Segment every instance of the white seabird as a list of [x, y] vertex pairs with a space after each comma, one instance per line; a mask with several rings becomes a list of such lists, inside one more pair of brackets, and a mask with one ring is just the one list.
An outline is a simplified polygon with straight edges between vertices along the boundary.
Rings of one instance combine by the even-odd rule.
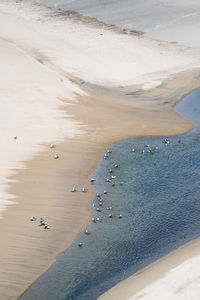
[[60, 156], [56, 154], [55, 156], [54, 154], [54, 159], [58, 159], [59, 157]]
[[72, 192], [76, 192], [77, 191], [75, 187], [73, 187], [71, 191]]
[[40, 226], [44, 226], [48, 224], [46, 220], [42, 219], [40, 221]]
[[107, 210], [112, 210], [112, 207], [107, 207]]
[[55, 148], [57, 146], [55, 144], [51, 144], [50, 147], [51, 148]]
[[30, 221], [36, 221], [37, 218], [33, 216], [30, 218]]

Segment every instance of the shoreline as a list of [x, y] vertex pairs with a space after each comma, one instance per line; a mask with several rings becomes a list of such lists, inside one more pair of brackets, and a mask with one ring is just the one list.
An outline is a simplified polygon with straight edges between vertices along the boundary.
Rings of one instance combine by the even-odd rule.
[[[52, 233], [52, 241], [47, 241], [51, 244], [45, 246], [50, 249], [53, 243], [55, 248], [55, 243], [54, 236], [60, 234], [57, 251], [53, 253], [48, 253], [48, 264], [45, 265], [43, 271], [32, 279], [26, 290], [20, 294], [19, 299], [33, 283], [53, 265], [57, 255], [65, 251], [71, 244], [77, 235], [85, 229], [89, 224], [92, 216], [92, 212], [90, 208], [94, 198], [94, 192], [88, 178], [92, 177], [92, 173], [106, 149], [116, 142], [136, 137], [143, 137], [142, 133], [143, 129], [139, 129], [143, 122], [144, 118], [139, 117], [137, 121], [138, 123], [138, 133], [133, 136], [130, 134], [125, 137], [123, 132], [123, 137], [117, 130], [117, 137], [110, 134], [102, 137], [98, 140], [98, 145], [95, 141], [96, 131], [100, 128], [94, 129], [94, 125], [87, 126], [94, 132], [89, 134], [90, 140], [85, 141], [85, 136], [81, 135], [76, 139], [58, 146], [60, 153], [63, 153], [63, 156], [67, 156], [70, 161], [67, 165], [63, 166], [62, 157], [59, 162], [59, 167], [56, 161], [55, 168], [59, 170], [60, 176], [53, 176], [50, 183], [48, 177], [47, 182], [43, 183], [44, 187], [38, 187], [37, 190], [43, 194], [43, 189], [47, 187], [49, 193], [46, 200], [48, 203], [48, 198], [62, 189], [61, 194], [59, 197], [60, 201], [64, 201], [64, 205], [69, 204], [69, 208], [65, 207], [65, 213], [63, 212], [64, 206], [59, 213], [59, 219], [62, 215], [62, 221], [55, 218], [55, 208], [53, 205], [53, 211], [48, 211], [48, 219], [53, 228], [56, 227], [56, 232]], [[167, 118], [171, 116], [170, 122], [171, 128], [166, 124], [162, 130], [157, 126], [160, 122], [154, 121], [154, 132], [157, 131], [157, 136], [164, 136], [167, 128], [169, 137], [172, 132], [174, 116], [178, 117], [178, 122], [180, 126], [171, 136], [187, 133], [193, 128], [189, 122], [176, 114], [172, 110], [169, 114], [161, 113], [161, 119], [167, 114]], [[19, 183], [13, 185], [13, 191], [22, 190], [20, 184], [23, 180], [27, 171], [20, 170], [17, 179]], [[71, 186], [76, 186], [80, 192], [82, 186], [89, 188], [88, 193], [71, 193]], [[90, 102], [86, 101], [85, 96], [78, 99], [82, 100], [82, 107], [79, 101], [79, 109], [83, 112], [83, 106], [90, 107]], [[66, 220], [65, 217], [69, 219], [69, 213], [68, 209], [73, 212], [73, 218], [82, 222], [76, 222], [76, 226], [72, 220]], [[49, 168], [49, 165], [55, 164], [49, 161], [49, 154], [46, 158], [43, 169]], [[126, 129], [126, 122], [128, 114], [126, 110], [126, 114], [122, 120], [122, 123]], [[28, 163], [35, 165], [39, 164], [41, 168], [41, 162], [38, 158], [38, 163], [34, 160]], [[78, 114], [76, 107], [71, 106], [72, 112]], [[88, 118], [93, 113], [87, 112], [87, 120], [94, 121]], [[74, 160], [80, 168], [73, 168]], [[61, 229], [63, 226], [69, 228], [66, 232]], [[113, 110], [113, 104], [111, 101], [109, 109]], [[131, 121], [134, 131], [136, 123]], [[63, 237], [67, 235], [67, 239], [63, 243]], [[56, 206], [59, 207], [57, 194]], [[93, 112], [97, 111], [97, 107], [93, 107]], [[72, 167], [74, 176], [70, 175]], [[103, 124], [108, 120], [102, 119]], [[54, 184], [53, 190], [49, 185]], [[50, 255], [52, 255], [52, 260], [49, 262]], [[76, 207], [74, 210], [74, 203], [76, 200]], [[70, 203], [65, 203], [67, 198]], [[81, 206], [81, 211], [76, 209]], [[152, 133], [152, 127], [148, 136]], [[182, 126], [188, 127], [184, 130]], [[81, 170], [85, 172], [80, 175]], [[123, 114], [120, 108], [121, 117]], [[149, 121], [152, 123], [152, 116]], [[95, 104], [100, 102], [100, 98]], [[151, 136], [156, 136], [155, 132]], [[90, 100], [94, 101], [94, 97]], [[36, 175], [38, 178], [38, 170]], [[31, 167], [28, 167], [32, 172]], [[63, 185], [66, 188], [63, 190]], [[21, 194], [20, 199], [23, 199]], [[32, 224], [29, 225], [30, 229]], [[77, 150], [78, 146], [80, 150]], [[116, 116], [117, 122], [118, 117]], [[37, 181], [42, 180], [42, 178]], [[66, 182], [68, 183], [66, 187]], [[109, 107], [108, 105], [107, 112]], [[42, 240], [43, 243], [43, 235]]]
[[194, 258], [200, 257], [200, 238], [198, 238], [180, 247], [161, 258], [122, 281], [103, 294], [97, 299], [102, 300], [122, 299], [122, 294], [124, 300], [128, 299], [133, 300], [141, 298], [146, 295], [145, 288], [165, 278], [171, 271], [176, 270], [181, 267], [185, 263], [189, 261]]
[[[129, 60], [125, 61], [125, 67], [117, 66], [118, 76], [115, 78], [115, 56], [104, 81], [105, 72], [104, 67], [100, 69], [100, 77], [93, 78], [94, 73], [83, 64], [78, 71], [79, 45], [77, 46], [78, 54], [73, 57], [75, 68], [60, 55], [64, 53], [68, 41], [63, 45], [59, 35], [53, 31], [53, 25], [42, 24], [38, 21], [30, 22], [28, 29], [23, 28], [26, 20], [20, 17], [2, 13], [2, 25], [9, 17], [12, 22], [6, 32], [0, 32], [1, 41], [11, 40], [16, 50], [16, 60], [21, 58], [21, 65], [26, 64], [35, 70], [34, 77], [40, 75], [42, 79], [38, 86], [29, 92], [34, 94], [33, 102], [36, 90], [40, 96], [37, 100], [39, 104], [38, 107], [29, 107], [28, 111], [31, 117], [34, 110], [41, 112], [40, 102], [44, 99], [49, 101], [43, 103], [45, 108], [50, 106], [48, 118], [46, 122], [46, 110], [41, 120], [33, 119], [33, 124], [39, 123], [38, 127], [35, 132], [31, 131], [27, 133], [32, 139], [42, 129], [47, 129], [41, 138], [33, 141], [28, 145], [19, 140], [24, 148], [36, 147], [31, 155], [20, 157], [20, 165], [14, 165], [9, 169], [15, 174], [4, 178], [8, 187], [5, 191], [10, 195], [15, 195], [15, 204], [8, 207], [3, 212], [3, 217], [0, 221], [0, 237], [2, 245], [0, 252], [0, 294], [5, 299], [17, 299], [55, 262], [57, 255], [65, 251], [71, 244], [76, 236], [88, 226], [92, 213], [90, 206], [94, 197], [94, 192], [89, 180], [93, 171], [107, 148], [120, 141], [138, 137], [155, 136], [170, 136], [183, 134], [193, 130], [193, 125], [173, 111], [173, 106], [185, 96], [199, 87], [200, 69], [191, 65], [190, 70], [179, 72], [181, 62], [194, 64], [195, 60], [190, 60], [190, 56], [181, 58], [179, 68], [176, 61], [166, 71], [166, 78], [160, 80], [161, 71], [157, 62], [155, 70], [159, 84], [156, 88], [150, 87], [156, 83], [143, 78], [142, 84], [136, 84], [137, 80], [132, 80], [133, 86], [125, 86], [121, 84], [130, 80], [132, 75], [130, 71], [125, 78]], [[29, 218], [33, 215], [46, 218], [51, 226], [50, 230], [44, 230], [40, 227], [38, 222], [30, 222]], [[49, 27], [55, 40], [51, 39], [49, 44], [43, 41], [43, 35], [37, 36], [43, 25], [46, 32]], [[88, 34], [88, 39], [93, 41], [94, 30], [82, 27], [83, 35], [74, 38], [81, 42], [83, 36]], [[12, 103], [16, 96], [20, 99], [28, 95], [22, 93], [18, 90], [14, 91], [9, 99]], [[72, 186], [76, 186], [80, 192], [83, 186], [89, 189], [88, 193], [71, 193]], [[34, 86], [35, 81], [24, 73], [22, 82], [30, 82], [30, 87]], [[108, 39], [112, 37], [115, 43], [119, 43], [116, 33], [109, 32]], [[22, 135], [29, 120], [22, 116]], [[106, 48], [105, 63], [111, 60], [109, 51], [114, 51]], [[92, 60], [100, 68], [101, 62], [98, 57], [93, 56]], [[57, 147], [53, 150], [48, 147], [52, 138]], [[158, 49], [157, 57], [167, 67]], [[129, 43], [129, 37], [120, 36], [123, 42]], [[136, 70], [133, 77], [137, 79], [142, 73]], [[140, 49], [140, 41], [133, 37], [138, 49]], [[30, 44], [26, 38], [31, 31], [32, 37]], [[8, 74], [8, 88], [13, 84]], [[166, 49], [169, 60], [174, 56]], [[52, 157], [57, 153], [61, 157], [56, 160]], [[70, 128], [67, 120], [72, 122], [75, 127]], [[56, 85], [55, 90], [48, 92], [49, 88]], [[16, 33], [11, 31], [17, 23]], [[148, 74], [149, 69], [144, 68], [144, 74]], [[84, 62], [84, 56], [80, 56], [80, 62]], [[171, 74], [172, 67], [178, 71]], [[150, 45], [153, 54], [155, 45]], [[144, 88], [145, 83], [149, 83], [148, 89]], [[73, 74], [69, 77], [68, 67]], [[102, 45], [99, 40], [96, 49]], [[110, 85], [114, 81], [118, 87]], [[59, 25], [61, 29], [65, 28], [63, 24]], [[147, 40], [141, 47], [146, 47]], [[55, 126], [57, 130], [51, 134]], [[83, 44], [82, 52], [86, 51]], [[56, 101], [56, 106], [50, 105]], [[69, 46], [69, 53], [73, 52]], [[56, 116], [52, 114], [56, 109]], [[105, 37], [108, 32], [105, 30]]]

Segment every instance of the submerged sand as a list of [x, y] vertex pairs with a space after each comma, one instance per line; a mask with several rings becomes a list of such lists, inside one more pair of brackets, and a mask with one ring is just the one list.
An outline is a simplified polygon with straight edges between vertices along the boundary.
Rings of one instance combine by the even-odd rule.
[[[191, 49], [163, 44], [133, 36], [120, 35], [107, 29], [61, 19], [55, 20], [51, 18], [52, 11], [42, 7], [17, 4], [13, 1], [2, 1], [0, 8], [0, 45], [3, 82], [0, 88], [2, 98], [5, 99], [2, 112], [1, 126], [4, 146], [1, 156], [5, 158], [0, 177], [2, 185], [1, 196], [5, 202], [0, 221], [0, 238], [1, 242], [0, 255], [0, 294], [3, 299], [16, 299], [44, 272], [54, 263], [57, 255], [69, 247], [77, 235], [89, 225], [92, 214], [90, 207], [93, 200], [93, 189], [89, 180], [99, 160], [108, 147], [117, 142], [135, 137], [152, 136], [166, 136], [182, 134], [192, 130], [193, 125], [176, 114], [172, 107], [186, 95], [199, 87], [200, 69], [196, 68], [199, 64], [200, 58], [199, 54]], [[30, 222], [29, 219], [32, 215], [46, 218], [51, 226], [49, 230], [45, 230], [39, 226], [39, 222]], [[83, 186], [89, 189], [88, 193], [71, 193], [72, 186], [76, 186], [79, 192]], [[6, 207], [6, 200], [16, 198], [10, 207]], [[105, 41], [99, 41], [100, 32], [105, 36]], [[48, 145], [53, 142], [57, 147], [51, 150]], [[125, 45], [122, 49], [115, 52], [117, 45]], [[151, 60], [148, 66], [146, 55], [151, 55]], [[54, 159], [55, 154], [59, 154], [59, 159]], [[12, 110], [11, 118], [7, 117]], [[17, 134], [17, 140], [12, 139]]]

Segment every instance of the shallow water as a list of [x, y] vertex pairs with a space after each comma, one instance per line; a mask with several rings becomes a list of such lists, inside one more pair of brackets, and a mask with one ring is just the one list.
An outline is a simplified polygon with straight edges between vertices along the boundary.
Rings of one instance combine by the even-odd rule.
[[[169, 252], [189, 241], [200, 236], [200, 185], [199, 181], [200, 173], [200, 157], [199, 153], [200, 147], [200, 91], [196, 91], [184, 99], [181, 103], [176, 106], [175, 110], [195, 124], [195, 130], [191, 133], [184, 136], [169, 138], [170, 144], [164, 145], [164, 138], [149, 138], [135, 139], [114, 145], [108, 160], [102, 159], [94, 173], [96, 179], [95, 190], [102, 194], [105, 189], [108, 194], [101, 196], [102, 202], [101, 212], [95, 211], [100, 202], [97, 197], [94, 201], [96, 207], [93, 208], [95, 217], [99, 217], [102, 221], [91, 225], [88, 229], [91, 233], [90, 235], [81, 234], [64, 254], [58, 256], [56, 264], [35, 283], [25, 294], [21, 299], [25, 300], [40, 299], [56, 300], [81, 299], [93, 300], [105, 291], [120, 281]], [[112, 176], [117, 176], [109, 182], [105, 181]], [[83, 243], [82, 248], [77, 247], [79, 242]], [[106, 207], [113, 207], [109, 212]], [[112, 212], [113, 218], [107, 216]], [[117, 162], [118, 168], [113, 167]], [[141, 153], [144, 148], [145, 153]], [[149, 149], [154, 150], [149, 153]], [[112, 173], [108, 173], [111, 168]], [[151, 146], [146, 147], [147, 143]], [[134, 148], [135, 152], [130, 151]], [[120, 213], [123, 217], [119, 218]]]
[[79, 12], [85, 15], [96, 18], [109, 24], [113, 24], [127, 28], [146, 32], [150, 36], [159, 39], [170, 41], [174, 41], [194, 47], [200, 47], [200, 40], [198, 37], [200, 33], [200, 4], [198, 0], [183, 0], [179, 1], [171, 0], [166, 1], [164, 0], [115, 0], [56, 0], [37, 0], [37, 2], [43, 3], [48, 5], [62, 8], [64, 10], [69, 10]]

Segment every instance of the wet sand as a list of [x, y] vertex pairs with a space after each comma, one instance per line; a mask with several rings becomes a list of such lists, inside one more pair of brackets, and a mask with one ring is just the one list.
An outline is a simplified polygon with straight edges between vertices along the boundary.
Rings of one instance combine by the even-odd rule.
[[[187, 93], [197, 88], [200, 70], [196, 69], [190, 72], [174, 75], [174, 79], [165, 81], [162, 87], [146, 92], [137, 88], [144, 96], [137, 96], [138, 102], [127, 101], [126, 105], [118, 100], [117, 106], [113, 99], [98, 98], [97, 95], [88, 97], [79, 97], [76, 104], [70, 105], [70, 111], [74, 118], [85, 125], [86, 133], [78, 136], [58, 145], [55, 150], [48, 149], [50, 145], [46, 145], [46, 150], [38, 154], [30, 161], [26, 162], [26, 166], [23, 170], [19, 170], [17, 176], [10, 178], [18, 181], [10, 186], [9, 192], [17, 195], [16, 200], [17, 204], [10, 207], [4, 212], [4, 217], [0, 222], [1, 229], [0, 234], [2, 245], [0, 252], [0, 262], [1, 266], [0, 273], [1, 280], [0, 287], [1, 296], [5, 299], [15, 299], [54, 262], [57, 254], [67, 249], [77, 235], [87, 227], [92, 216], [90, 206], [94, 198], [92, 186], [89, 180], [99, 160], [107, 148], [116, 142], [134, 137], [175, 135], [188, 132], [193, 128], [191, 124], [173, 112], [172, 105]], [[38, 222], [30, 222], [28, 218], [32, 215], [46, 218], [51, 226], [50, 230], [45, 230], [39, 226]], [[156, 104], [152, 105], [152, 95], [164, 95]], [[52, 159], [55, 152], [60, 154], [60, 159], [56, 160]], [[90, 189], [88, 193], [81, 193], [82, 186]], [[171, 98], [171, 102], [164, 107], [162, 102]], [[70, 192], [73, 185], [78, 189], [77, 193]], [[183, 85], [183, 78], [187, 79], [188, 86]], [[139, 100], [144, 102], [139, 108]], [[181, 89], [176, 93], [178, 85]], [[173, 91], [172, 85], [176, 87]], [[178, 93], [182, 90], [182, 95]]]
[[[142, 41], [137, 37], [125, 37], [102, 28], [93, 30], [89, 27], [80, 25], [82, 35], [78, 35], [76, 25], [69, 23], [68, 35], [75, 29], [71, 36], [60, 39], [60, 31], [67, 30], [66, 23], [53, 24], [53, 20], [45, 19], [36, 20], [38, 11], [29, 19], [29, 7], [18, 11], [16, 16], [10, 5], [11, 15], [6, 13], [7, 2], [1, 1], [6, 4], [2, 8], [0, 21], [3, 29], [4, 22], [9, 23], [5, 30], [0, 30], [0, 35], [2, 46], [6, 43], [12, 57], [17, 56], [12, 62], [12, 72], [4, 73], [6, 87], [1, 87], [1, 95], [14, 106], [11, 123], [5, 118], [4, 122], [6, 128], [20, 130], [21, 136], [26, 136], [29, 140], [17, 139], [18, 151], [6, 144], [11, 154], [20, 152], [20, 165], [8, 162], [9, 176], [0, 179], [7, 184], [7, 194], [16, 196], [15, 202], [4, 210], [0, 222], [0, 294], [2, 299], [16, 299], [41, 275], [55, 262], [57, 255], [68, 248], [78, 234], [89, 225], [92, 215], [90, 208], [94, 196], [90, 178], [104, 152], [114, 143], [135, 137], [154, 136], [166, 136], [182, 134], [192, 130], [193, 125], [176, 114], [172, 107], [186, 95], [199, 87], [200, 70], [193, 67], [198, 59], [197, 51], [193, 54], [191, 49], [170, 46], [165, 48], [146, 40]], [[120, 44], [119, 35], [122, 42], [126, 42], [130, 49], [123, 57], [123, 64], [118, 64], [118, 54], [114, 55], [114, 49], [111, 42], [109, 46], [104, 42], [113, 38], [115, 45]], [[132, 47], [135, 42], [134, 51], [140, 55], [144, 50], [151, 55], [151, 65], [147, 66], [145, 58], [139, 65], [137, 57], [132, 63]], [[38, 221], [30, 222], [30, 216], [43, 217], [51, 224], [49, 231], [40, 226]], [[91, 54], [82, 42], [84, 36], [91, 42]], [[19, 114], [20, 128], [16, 122], [17, 107], [21, 109]], [[112, 47], [103, 48], [99, 56], [94, 52], [105, 45]], [[102, 29], [106, 40], [102, 42], [99, 38]], [[56, 148], [49, 149], [50, 141], [56, 143]], [[81, 193], [81, 187], [89, 188], [88, 193]], [[166, 57], [162, 58], [164, 50], [170, 64], [169, 71]], [[28, 98], [30, 102], [27, 110], [23, 110]], [[78, 189], [77, 193], [70, 192], [73, 185]], [[125, 86], [124, 82], [132, 82], [131, 86]], [[148, 75], [152, 67], [155, 74]], [[59, 154], [59, 159], [54, 159], [55, 154]], [[126, 46], [122, 51], [121, 55], [127, 50]], [[69, 56], [64, 55], [67, 48]], [[14, 81], [16, 90], [12, 90]], [[104, 67], [109, 63], [109, 70]], [[3, 55], [10, 54], [4, 50]], [[188, 70], [179, 73], [180, 69]], [[152, 77], [158, 80], [152, 82]], [[22, 78], [22, 82], [15, 81]], [[7, 56], [5, 61], [10, 62]], [[5, 90], [10, 92], [4, 95]], [[74, 44], [70, 45], [72, 39]], [[34, 80], [39, 78], [39, 82]]]

